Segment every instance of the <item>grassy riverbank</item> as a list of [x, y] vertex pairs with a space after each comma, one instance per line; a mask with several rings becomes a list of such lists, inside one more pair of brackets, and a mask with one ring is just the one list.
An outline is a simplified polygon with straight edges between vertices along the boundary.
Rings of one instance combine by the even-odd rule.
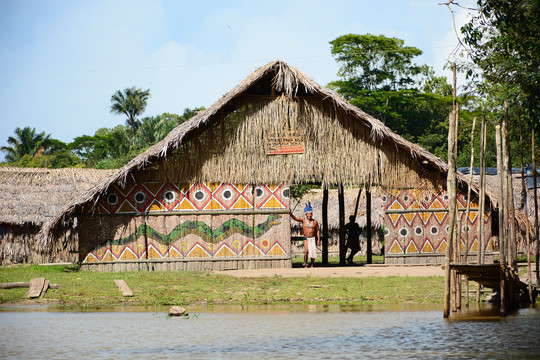
[[[444, 286], [442, 277], [373, 277], [357, 278], [337, 277], [333, 278], [311, 277], [285, 278], [277, 276], [264, 278], [237, 278], [227, 275], [219, 275], [208, 272], [141, 272], [101, 273], [80, 271], [74, 266], [21, 266], [0, 267], [0, 282], [25, 282], [37, 277], [44, 277], [52, 283], [61, 285], [61, 289], [49, 289], [44, 298], [37, 300], [25, 300], [25, 294], [28, 288], [0, 289], [0, 304], [55, 304], [71, 306], [132, 305], [156, 306], [161, 305], [228, 304], [276, 304], [293, 303], [322, 304], [361, 304], [442, 303]], [[114, 282], [115, 279], [124, 279], [134, 292], [134, 297], [130, 298], [123, 297]]]

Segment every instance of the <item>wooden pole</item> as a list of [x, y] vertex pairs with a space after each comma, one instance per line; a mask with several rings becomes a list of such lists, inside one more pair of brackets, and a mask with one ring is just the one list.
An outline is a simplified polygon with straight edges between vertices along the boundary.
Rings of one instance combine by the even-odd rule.
[[500, 275], [500, 312], [502, 316], [506, 315], [506, 281], [505, 277], [506, 263], [505, 259], [506, 255], [505, 246], [504, 223], [504, 208], [503, 193], [504, 195], [503, 185], [502, 156], [501, 133], [500, 126], [497, 124], [496, 129], [497, 164], [497, 172], [499, 179], [499, 230], [499, 253], [501, 270]]
[[456, 118], [455, 113], [453, 110], [449, 116], [448, 152], [448, 163], [447, 186], [447, 191], [449, 194], [449, 219], [447, 239], [445, 259], [445, 282], [444, 305], [443, 316], [447, 318], [450, 312], [451, 290], [451, 273], [450, 266], [452, 246], [452, 242], [455, 228], [454, 223], [455, 225], [456, 187], [456, 173], [455, 154], [454, 147], [456, 146], [455, 141], [455, 134]]
[[358, 211], [361, 195], [362, 191], [362, 187], [360, 187], [359, 190], [356, 201], [355, 209], [354, 214], [354, 218], [356, 222], [356, 219]]
[[479, 264], [483, 264], [485, 259], [485, 190], [486, 186], [485, 179], [485, 161], [486, 139], [486, 130], [485, 115], [483, 112], [482, 117], [481, 126], [480, 159], [480, 186], [479, 203], [479, 207], [477, 215], [479, 220], [479, 232], [478, 236], [479, 248]]
[[[503, 118], [502, 137], [504, 146], [503, 150], [504, 158], [504, 166], [506, 173], [505, 175], [507, 184], [505, 197], [507, 213], [506, 211], [508, 231], [508, 238], [510, 253], [510, 257], [509, 261], [513, 274], [517, 274], [517, 244], [516, 237], [515, 216], [515, 212], [513, 191], [512, 164], [510, 156], [509, 133], [509, 127], [508, 104], [506, 99], [504, 102], [505, 115]], [[511, 293], [516, 295], [516, 292]]]
[[322, 247], [322, 264], [328, 264], [328, 197], [329, 195], [328, 190], [328, 186], [324, 184], [323, 188], [323, 192], [322, 215], [323, 230]]
[[370, 187], [366, 188], [366, 218], [367, 224], [366, 222], [367, 238], [367, 246], [366, 251], [367, 261], [366, 259], [367, 264], [372, 264], [372, 235], [371, 228], [372, 230], [371, 214], [372, 216], [371, 207], [371, 196]]
[[454, 62], [453, 67], [453, 109], [449, 116], [448, 145], [448, 163], [447, 186], [447, 192], [449, 196], [449, 218], [445, 260], [445, 284], [444, 305], [443, 316], [447, 318], [450, 312], [452, 276], [450, 267], [453, 238], [455, 230], [455, 223], [456, 191], [456, 151], [457, 112], [457, 104], [456, 97], [457, 91], [456, 78], [456, 66]]
[[520, 160], [521, 182], [521, 196], [520, 207], [525, 216], [527, 220], [526, 233], [527, 261], [528, 285], [528, 291], [529, 299], [531, 303], [533, 302], [531, 270], [530, 251], [530, 233], [528, 223], [528, 219], [527, 198], [526, 180], [525, 176], [524, 159], [524, 150], [522, 122], [520, 111], [518, 108], [517, 118], [518, 116], [518, 123], [520, 143]]
[[345, 235], [345, 221], [344, 198], [344, 190], [343, 185], [341, 182], [338, 186], [338, 191], [339, 213], [339, 249], [340, 265], [345, 265], [346, 261]]
[[534, 121], [532, 127], [531, 137], [532, 143], [532, 149], [533, 183], [534, 208], [535, 214], [535, 231], [536, 243], [535, 252], [536, 260], [535, 264], [536, 276], [536, 283], [537, 287], [540, 287], [540, 278], [539, 263], [540, 253], [539, 240], [540, 236], [539, 231], [538, 201], [537, 188], [537, 170], [536, 165], [535, 142], [535, 136]]
[[[464, 262], [466, 265], [468, 261], [469, 239], [469, 227], [471, 195], [471, 185], [473, 181], [474, 152], [474, 134], [476, 123], [476, 117], [474, 117], [472, 126], [471, 135], [471, 156], [470, 165], [469, 184], [467, 192], [467, 202], [465, 220], [466, 225], [465, 228], [465, 245], [466, 243], [464, 254]], [[467, 293], [467, 300], [468, 298], [468, 291]]]

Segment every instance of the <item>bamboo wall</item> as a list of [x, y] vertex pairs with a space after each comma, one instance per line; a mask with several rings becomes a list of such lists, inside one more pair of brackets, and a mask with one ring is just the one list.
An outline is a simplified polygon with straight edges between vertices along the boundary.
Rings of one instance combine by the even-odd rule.
[[72, 236], [72, 230], [68, 229], [63, 236], [59, 236], [56, 241], [46, 255], [39, 251], [36, 240], [36, 236], [40, 228], [34, 225], [19, 225], [0, 223], [0, 264], [27, 263], [54, 262], [75, 262], [77, 258], [76, 250], [76, 235]]
[[113, 185], [99, 200], [97, 204], [79, 216], [79, 255], [84, 268], [102, 270], [198, 269], [202, 270], [240, 268], [256, 268], [265, 266], [282, 267], [290, 266], [291, 251], [290, 246], [289, 189], [284, 185], [263, 185], [216, 183], [171, 183], [146, 182], [134, 184], [123, 189]]
[[[446, 190], [435, 192], [428, 190], [397, 190], [389, 191], [384, 195], [385, 217], [384, 223], [385, 233], [385, 264], [442, 264], [444, 261], [447, 242], [446, 238], [448, 230], [448, 196]], [[460, 235], [460, 249], [462, 256], [467, 249], [469, 261], [473, 260], [478, 257], [479, 245], [479, 226], [481, 219], [478, 213], [478, 198], [471, 199], [471, 210], [467, 222], [466, 217], [467, 191], [460, 191], [457, 196], [458, 212], [457, 222]], [[486, 261], [490, 261], [498, 250], [497, 237], [492, 235], [492, 215], [490, 211], [486, 211], [484, 218], [485, 224], [485, 237]], [[469, 240], [466, 244], [465, 228], [468, 224], [469, 228]]]

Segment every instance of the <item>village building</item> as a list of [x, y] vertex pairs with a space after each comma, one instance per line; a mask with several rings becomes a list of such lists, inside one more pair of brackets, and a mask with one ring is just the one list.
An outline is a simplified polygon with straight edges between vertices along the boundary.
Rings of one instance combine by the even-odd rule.
[[47, 259], [43, 258], [37, 247], [36, 236], [44, 222], [60, 211], [79, 194], [85, 192], [105, 177], [113, 174], [115, 170], [75, 169], [53, 169], [0, 167], [0, 240], [0, 264], [21, 263], [34, 263], [46, 261], [52, 257], [55, 261], [74, 262], [78, 261], [78, 255], [76, 251], [76, 234], [66, 230], [64, 238], [57, 238], [47, 251]]
[[[213, 105], [174, 129], [168, 136], [88, 191], [83, 192], [42, 227], [37, 246], [41, 256], [49, 261], [66, 261], [57, 250], [59, 241], [76, 253], [83, 268], [110, 271], [133, 270], [197, 270], [279, 267], [291, 267], [290, 184], [317, 182], [327, 188], [335, 184], [369, 189], [379, 187], [386, 192], [382, 195], [385, 261], [394, 263], [421, 262], [440, 262], [446, 247], [445, 233], [448, 221], [448, 207], [446, 189], [447, 164], [421, 147], [398, 136], [378, 120], [350, 104], [334, 92], [318, 84], [298, 70], [280, 61], [274, 61], [258, 69]], [[467, 222], [461, 215], [462, 226], [474, 227], [482, 220], [486, 222], [486, 248], [495, 251], [496, 237], [492, 224], [492, 195], [488, 192], [486, 213], [482, 217], [475, 205]], [[460, 214], [467, 201], [464, 197], [468, 181], [458, 173]], [[476, 234], [463, 246], [475, 250]], [[477, 187], [471, 184], [474, 204], [478, 202]]]

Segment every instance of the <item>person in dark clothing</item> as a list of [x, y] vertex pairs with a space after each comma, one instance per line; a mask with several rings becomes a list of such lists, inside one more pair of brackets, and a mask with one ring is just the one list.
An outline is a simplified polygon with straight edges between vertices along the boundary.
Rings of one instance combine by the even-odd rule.
[[349, 218], [350, 221], [345, 226], [346, 233], [347, 237], [346, 248], [351, 250], [350, 254], [347, 258], [347, 262], [352, 265], [354, 255], [359, 252], [360, 248], [360, 235], [361, 231], [359, 225], [355, 221], [355, 217], [351, 215]]

